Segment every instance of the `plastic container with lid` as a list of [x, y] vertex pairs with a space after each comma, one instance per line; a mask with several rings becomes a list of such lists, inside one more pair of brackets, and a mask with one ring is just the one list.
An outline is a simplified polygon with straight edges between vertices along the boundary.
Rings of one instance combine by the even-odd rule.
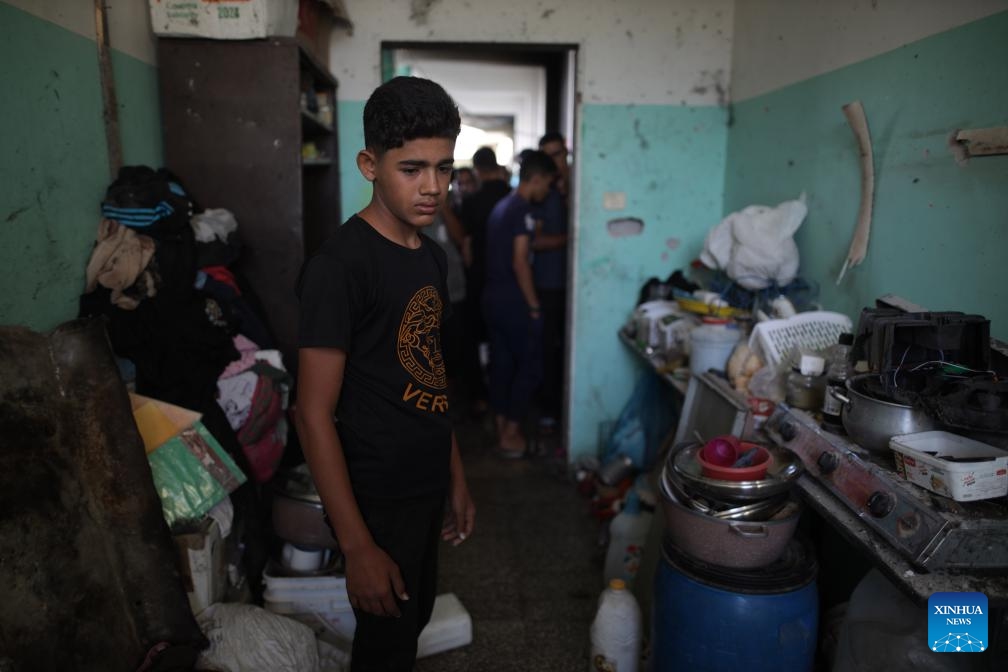
[[786, 401], [792, 407], [805, 410], [818, 410], [822, 407], [826, 381], [823, 373], [825, 362], [824, 358], [814, 355], [801, 355], [799, 367], [794, 367], [787, 377], [786, 386]]
[[628, 590], [624, 581], [620, 579], [612, 579], [607, 587], [600, 596], [598, 609], [590, 628], [591, 649], [589, 670], [617, 670], [621, 672], [635, 672], [639, 669], [642, 637], [642, 615], [634, 594]]
[[627, 494], [626, 501], [623, 510], [612, 519], [609, 530], [610, 536], [604, 571], [604, 577], [607, 583], [613, 579], [621, 579], [631, 586], [638, 572], [645, 543], [652, 519], [652, 513], [645, 509], [637, 492], [632, 488]]
[[741, 337], [741, 332], [737, 329], [727, 326], [719, 326], [707, 324], [693, 329], [690, 333], [690, 370], [693, 375], [698, 375], [712, 369], [723, 371], [731, 354]]

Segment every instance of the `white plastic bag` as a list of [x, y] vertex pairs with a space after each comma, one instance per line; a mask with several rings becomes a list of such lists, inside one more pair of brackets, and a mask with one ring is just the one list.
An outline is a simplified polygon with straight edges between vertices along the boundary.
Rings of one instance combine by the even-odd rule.
[[792, 238], [807, 214], [804, 192], [798, 200], [784, 202], [775, 207], [754, 205], [729, 215], [719, 224], [708, 232], [700, 259], [709, 268], [723, 270], [740, 285], [749, 290], [763, 289], [774, 283], [780, 286], [786, 285], [794, 279], [799, 267], [799, 251]]
[[306, 625], [292, 619], [269, 612], [257, 606], [237, 603], [218, 603], [210, 606], [197, 616], [197, 621], [210, 643], [210, 647], [201, 653], [196, 668], [217, 670], [221, 672], [319, 672], [319, 657], [315, 633]]

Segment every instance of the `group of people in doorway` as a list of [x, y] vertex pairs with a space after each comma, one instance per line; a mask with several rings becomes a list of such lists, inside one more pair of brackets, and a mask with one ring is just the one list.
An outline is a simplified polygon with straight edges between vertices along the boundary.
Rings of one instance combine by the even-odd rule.
[[[477, 415], [489, 408], [493, 412], [499, 441], [498, 453], [505, 457], [520, 457], [527, 453], [529, 443], [524, 428], [533, 404], [537, 413], [538, 433], [556, 432], [561, 412], [562, 391], [569, 167], [566, 140], [558, 131], [541, 136], [537, 149], [527, 149], [520, 153], [517, 185], [512, 189], [509, 172], [499, 164], [492, 148], [483, 146], [473, 154], [472, 167], [455, 170], [452, 195], [427, 233], [442, 245], [449, 260], [448, 277], [456, 321], [447, 328], [445, 349], [450, 372], [458, 373], [458, 383]], [[489, 346], [489, 364], [485, 372], [479, 353], [482, 342]]]

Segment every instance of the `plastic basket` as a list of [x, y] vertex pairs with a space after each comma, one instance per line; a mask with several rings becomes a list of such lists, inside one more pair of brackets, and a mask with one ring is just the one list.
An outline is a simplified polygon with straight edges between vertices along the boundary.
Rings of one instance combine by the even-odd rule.
[[798, 314], [790, 318], [764, 321], [754, 326], [749, 342], [750, 348], [760, 356], [769, 365], [776, 367], [793, 348], [812, 350], [822, 350], [838, 342], [839, 334], [852, 331], [852, 322], [846, 315], [827, 311], [814, 311]]

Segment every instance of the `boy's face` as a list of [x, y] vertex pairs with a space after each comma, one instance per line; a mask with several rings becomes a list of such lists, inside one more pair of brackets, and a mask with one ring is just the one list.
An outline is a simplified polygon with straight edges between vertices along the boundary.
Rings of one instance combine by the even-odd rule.
[[414, 228], [420, 228], [431, 224], [447, 195], [453, 168], [455, 139], [439, 138], [420, 138], [408, 141], [401, 147], [388, 150], [379, 155], [369, 149], [363, 150], [358, 157], [358, 166], [365, 178], [373, 183], [374, 197], [386, 211], [401, 223]]
[[545, 199], [549, 192], [555, 176], [552, 174], [536, 174], [531, 176], [529, 180], [530, 184], [530, 200], [535, 203], [540, 202]]

